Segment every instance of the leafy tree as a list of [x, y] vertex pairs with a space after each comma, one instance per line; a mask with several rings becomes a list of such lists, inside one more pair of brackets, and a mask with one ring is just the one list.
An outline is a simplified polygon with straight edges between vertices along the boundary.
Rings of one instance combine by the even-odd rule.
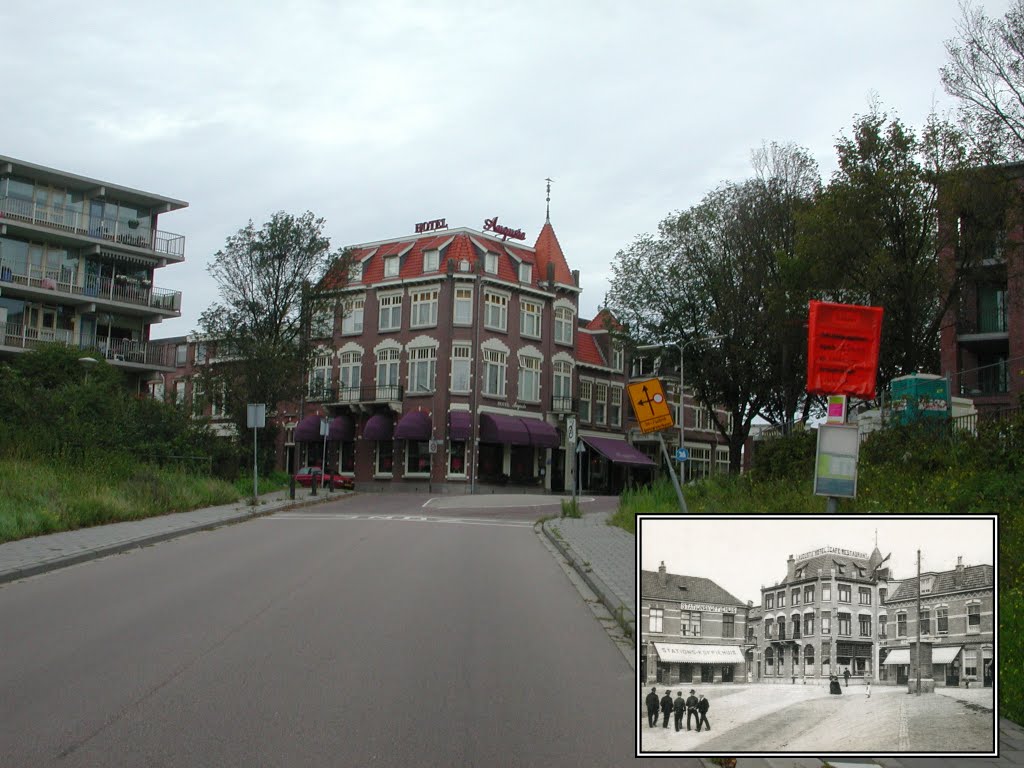
[[945, 43], [949, 63], [940, 70], [943, 85], [949, 94], [961, 100], [960, 114], [977, 151], [990, 161], [1024, 158], [1024, 0], [1014, 0], [1004, 18], [987, 17], [982, 8], [965, 3], [962, 7], [962, 17], [957, 26], [958, 37]]
[[200, 318], [200, 333], [216, 351], [217, 364], [206, 366], [201, 375], [205, 393], [222, 393], [226, 410], [239, 428], [240, 437], [245, 445], [246, 402], [266, 403], [272, 409], [277, 403], [297, 400], [302, 392], [303, 376], [311, 351], [308, 335], [309, 318], [314, 313], [333, 306], [333, 299], [319, 299], [310, 292], [310, 285], [334, 268], [347, 269], [343, 252], [331, 252], [329, 239], [323, 234], [325, 220], [307, 212], [298, 217], [280, 211], [258, 230], [251, 221], [228, 239], [208, 269], [220, 290], [220, 301], [203, 312]]
[[[720, 186], [694, 207], [666, 218], [659, 226], [659, 236], [642, 235], [629, 248], [618, 253], [612, 265], [613, 280], [605, 303], [641, 342], [670, 345], [687, 341], [687, 383], [701, 403], [722, 407], [730, 413], [732, 425], [715, 417], [716, 426], [729, 443], [731, 471], [739, 471], [742, 448], [754, 416], [764, 411], [788, 425], [803, 393], [802, 356], [806, 341], [801, 322], [811, 265], [800, 265], [795, 250], [795, 212], [810, 201], [818, 185], [815, 166], [804, 151], [791, 146], [770, 145], [754, 156], [759, 178]], [[723, 341], [708, 343], [704, 338], [722, 334]]]
[[[955, 224], [964, 210], [970, 210], [987, 225], [973, 228], [976, 237], [992, 229], [990, 220], [1000, 206], [991, 207], [1001, 194], [998, 182], [972, 170], [961, 131], [933, 116], [919, 136], [899, 120], [874, 107], [868, 114], [855, 118], [851, 136], [841, 136], [837, 143], [838, 169], [814, 206], [801, 215], [798, 249], [805, 261], [823, 264], [829, 279], [820, 285], [819, 296], [837, 301], [885, 308], [879, 369], [879, 390], [885, 387], [892, 378], [920, 371], [939, 370], [939, 330], [985, 248], [966, 248]], [[957, 248], [959, 258], [952, 269], [944, 269], [938, 254], [945, 248]]]

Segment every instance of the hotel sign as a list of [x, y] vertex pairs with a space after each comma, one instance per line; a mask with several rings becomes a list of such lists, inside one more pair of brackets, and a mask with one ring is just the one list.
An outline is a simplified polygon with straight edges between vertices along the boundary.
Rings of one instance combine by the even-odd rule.
[[807, 553], [799, 555], [796, 559], [801, 560], [824, 554], [833, 554], [864, 559], [868, 558], [867, 554], [859, 552], [830, 546], [826, 546]]
[[503, 236], [503, 240], [507, 240], [510, 237], [514, 239], [522, 240], [526, 240], [526, 234], [520, 229], [512, 229], [503, 225], [498, 224], [498, 216], [490, 219], [485, 219], [483, 227], [483, 231], [492, 231], [496, 234]]
[[415, 226], [415, 231], [417, 234], [447, 228], [446, 219], [442, 218], [434, 220], [418, 223]]

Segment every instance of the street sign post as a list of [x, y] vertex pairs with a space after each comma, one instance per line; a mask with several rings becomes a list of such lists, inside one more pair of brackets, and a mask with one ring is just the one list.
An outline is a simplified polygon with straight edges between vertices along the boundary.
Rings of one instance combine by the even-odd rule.
[[257, 461], [257, 429], [265, 428], [266, 409], [266, 405], [262, 403], [259, 404], [251, 403], [247, 405], [247, 427], [253, 429], [253, 459], [254, 463], [253, 476], [253, 504], [256, 505], [258, 494], [258, 482], [257, 478], [258, 474]]
[[628, 384], [628, 393], [636, 418], [643, 433], [657, 432], [662, 451], [682, 512], [688, 512], [679, 481], [672, 467], [672, 460], [660, 431], [673, 428], [674, 419], [660, 379], [655, 378]]

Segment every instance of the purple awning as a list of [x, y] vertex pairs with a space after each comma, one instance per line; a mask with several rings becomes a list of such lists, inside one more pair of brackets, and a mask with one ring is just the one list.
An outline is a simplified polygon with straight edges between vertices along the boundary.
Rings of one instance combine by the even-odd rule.
[[480, 441], [485, 442], [499, 443], [515, 445], [531, 445], [530, 435], [520, 418], [483, 412], [480, 416]]
[[531, 445], [538, 447], [549, 448], [555, 448], [559, 446], [561, 442], [557, 430], [547, 422], [535, 419], [524, 418], [520, 420], [527, 430], [530, 436]]
[[631, 466], [656, 466], [654, 461], [624, 441], [610, 438], [603, 438], [587, 436], [582, 436], [583, 441], [606, 458], [615, 463]]
[[362, 437], [367, 440], [383, 441], [392, 439], [393, 429], [393, 421], [392, 416], [378, 413], [370, 417], [365, 424]]
[[321, 416], [313, 414], [303, 418], [296, 427], [293, 434], [293, 440], [296, 442], [316, 442], [322, 440], [320, 433], [320, 424]]
[[414, 411], [405, 414], [401, 417], [394, 431], [394, 438], [399, 440], [424, 441], [431, 439], [432, 431], [432, 422], [430, 414], [422, 411]]
[[343, 414], [333, 418], [329, 424], [328, 441], [350, 441], [354, 439], [354, 424], [352, 418], [348, 414]]
[[471, 437], [472, 425], [471, 414], [466, 411], [453, 411], [448, 414], [449, 428], [449, 440], [467, 440]]

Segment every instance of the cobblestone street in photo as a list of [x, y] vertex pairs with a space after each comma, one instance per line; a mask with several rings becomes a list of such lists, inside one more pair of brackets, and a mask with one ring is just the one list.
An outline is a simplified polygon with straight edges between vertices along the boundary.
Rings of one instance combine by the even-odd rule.
[[[792, 685], [754, 684], [703, 686], [687, 684], [671, 689], [673, 697], [681, 689], [685, 698], [692, 687], [712, 702], [708, 715], [711, 731], [684, 731], [676, 733], [672, 716], [666, 729], [661, 728], [661, 714], [656, 728], [648, 728], [646, 713], [642, 716], [640, 740], [642, 752], [690, 751], [771, 751], [832, 753], [836, 752], [931, 751], [988, 751], [993, 749], [993, 689], [938, 688], [934, 694], [908, 695], [905, 687], [874, 685], [868, 699], [865, 686], [854, 682], [839, 695], [829, 695], [826, 683]], [[650, 685], [641, 688], [641, 700], [650, 690]], [[657, 694], [663, 696], [665, 685], [657, 685]]]

